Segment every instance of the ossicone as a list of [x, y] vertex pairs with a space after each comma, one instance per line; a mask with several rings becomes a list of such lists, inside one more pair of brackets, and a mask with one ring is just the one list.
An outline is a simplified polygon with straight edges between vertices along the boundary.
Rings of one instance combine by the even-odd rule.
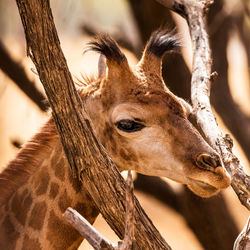
[[[84, 52], [90, 51], [94, 51], [100, 53], [101, 55], [99, 62], [98, 69], [98, 73], [99, 77], [105, 77], [105, 76], [109, 78], [117, 77], [119, 75], [126, 75], [126, 73], [130, 73], [130, 70], [126, 56], [123, 54], [115, 40], [114, 40], [107, 34], [101, 34], [96, 37], [94, 41], [88, 43], [86, 47]], [[106, 63], [108, 69], [107, 76], [106, 73]], [[103, 56], [106, 58], [106, 62], [105, 61], [103, 57]]]
[[115, 40], [114, 40], [107, 34], [101, 34], [97, 36], [94, 41], [88, 43], [84, 51], [85, 52], [90, 51], [94, 51], [99, 53], [105, 56], [108, 61], [116, 61], [114, 62], [120, 63], [126, 59], [125, 55], [122, 53]]
[[171, 51], [175, 51], [181, 47], [181, 44], [174, 30], [170, 32], [168, 30], [164, 29], [159, 29], [152, 33], [152, 34], [150, 38], [145, 47], [142, 58], [141, 59], [137, 66], [138, 68], [146, 73], [150, 74], [154, 74], [158, 76], [159, 77], [161, 77], [162, 58], [166, 53]]

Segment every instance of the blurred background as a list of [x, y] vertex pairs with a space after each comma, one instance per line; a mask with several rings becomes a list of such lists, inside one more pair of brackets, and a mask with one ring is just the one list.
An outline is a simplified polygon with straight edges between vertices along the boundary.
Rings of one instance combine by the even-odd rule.
[[[96, 74], [98, 55], [92, 53], [82, 54], [84, 46], [92, 37], [101, 32], [110, 33], [119, 43], [128, 57], [130, 63], [135, 64], [140, 56], [143, 48], [152, 31], [163, 25], [172, 28], [176, 27], [183, 44], [182, 54], [168, 54], [164, 60], [162, 73], [168, 87], [176, 94], [190, 102], [190, 74], [192, 59], [192, 54], [189, 34], [185, 20], [151, 0], [71, 0], [65, 1], [51, 0], [51, 5], [62, 48], [72, 74], [75, 79], [82, 74]], [[230, 187], [215, 197], [207, 199], [202, 199], [194, 195], [184, 186], [165, 179], [135, 175], [136, 195], [152, 221], [173, 249], [202, 249], [225, 250], [232, 249], [233, 243], [239, 232], [243, 227], [250, 212], [242, 206]], [[218, 72], [218, 77], [212, 85], [211, 100], [219, 125], [223, 131], [233, 136], [234, 140], [234, 150], [248, 174], [250, 169], [250, 70], [249, 66], [250, 58], [250, 0], [216, 0], [208, 14], [207, 24], [213, 58], [213, 70]], [[47, 119], [49, 111], [42, 86], [37, 75], [30, 70], [34, 67], [30, 59], [26, 57], [26, 47], [24, 33], [15, 1], [0, 0], [0, 171], [5, 167], [10, 159], [14, 158], [20, 146], [34, 134]], [[94, 225], [101, 233], [111, 240], [118, 239], [100, 215]], [[79, 249], [92, 249], [85, 241]]]

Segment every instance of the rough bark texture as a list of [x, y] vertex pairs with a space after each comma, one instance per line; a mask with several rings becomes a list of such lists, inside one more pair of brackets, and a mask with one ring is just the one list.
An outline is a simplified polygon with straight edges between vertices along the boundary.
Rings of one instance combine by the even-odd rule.
[[[216, 199], [198, 199], [189, 194], [182, 200], [183, 193], [175, 193], [168, 184], [163, 181], [158, 177], [145, 176], [138, 174], [135, 183], [135, 189], [145, 192], [151, 195], [172, 208], [183, 216], [205, 249], [217, 249], [226, 250], [232, 248], [235, 238], [237, 237], [238, 231], [237, 227], [226, 205], [223, 195], [218, 196]], [[190, 82], [191, 76], [182, 56], [180, 55], [171, 54], [166, 56], [163, 66], [163, 76], [168, 87], [176, 94], [188, 100], [190, 99]], [[140, 34], [146, 34], [149, 36], [153, 30], [158, 28], [161, 22], [156, 22], [154, 26], [152, 25], [149, 17], [153, 16], [157, 16], [157, 19], [163, 20], [167, 23], [172, 23], [173, 21], [172, 17], [159, 10], [162, 10], [162, 6], [157, 4], [158, 7], [144, 8], [145, 5], [155, 4], [153, 0], [133, 1], [131, 0], [130, 3]], [[226, 235], [230, 236], [225, 244], [222, 244], [225, 240], [223, 235], [217, 233], [219, 232], [213, 228], [218, 228], [218, 230], [222, 230]], [[214, 56], [220, 58], [220, 54], [218, 53]], [[217, 219], [212, 219], [207, 223], [208, 218], [215, 218]], [[225, 109], [222, 113], [228, 114]], [[219, 93], [216, 97], [221, 99]], [[146, 40], [149, 37], [143, 36]], [[192, 209], [186, 209], [191, 206], [192, 206]], [[216, 37], [212, 37], [212, 38], [216, 41]], [[210, 212], [209, 208], [213, 208]], [[216, 89], [213, 90], [218, 93]], [[196, 207], [200, 209], [195, 210]], [[198, 212], [199, 216], [196, 216]]]
[[199, 125], [211, 146], [219, 152], [222, 158], [226, 168], [232, 178], [232, 186], [242, 204], [250, 210], [250, 177], [244, 173], [243, 169], [237, 158], [232, 152], [232, 141], [229, 135], [223, 136], [217, 125], [216, 121], [211, 109], [209, 97], [210, 97], [211, 71], [211, 58], [207, 34], [205, 28], [204, 15], [212, 2], [211, 0], [205, 1], [192, 1], [178, 0], [174, 1], [170, 0], [156, 0], [160, 3], [185, 17], [189, 26], [190, 34], [192, 43], [193, 57], [192, 75], [191, 84], [191, 98], [193, 106], [193, 112]]
[[23, 68], [23, 67], [13, 60], [5, 48], [2, 42], [0, 40], [0, 69], [13, 80], [13, 81], [30, 99], [38, 106], [41, 111], [45, 111], [47, 110], [49, 106], [44, 96], [36, 87], [34, 82], [30, 81], [25, 72]]
[[[68, 160], [74, 174], [81, 179], [83, 184], [89, 192], [103, 216], [115, 232], [122, 238], [125, 226], [125, 182], [112, 161], [107, 155], [104, 149], [98, 142], [95, 136], [89, 119], [84, 110], [82, 102], [76, 91], [63, 54], [61, 50], [60, 45], [48, 0], [32, 0], [28, 1], [16, 0], [24, 28], [26, 37], [28, 54], [33, 61], [37, 69], [40, 79], [43, 84], [51, 105], [55, 122]], [[136, 243], [135, 248], [142, 249], [171, 249], [161, 236], [140, 206], [135, 197], [135, 233]]]

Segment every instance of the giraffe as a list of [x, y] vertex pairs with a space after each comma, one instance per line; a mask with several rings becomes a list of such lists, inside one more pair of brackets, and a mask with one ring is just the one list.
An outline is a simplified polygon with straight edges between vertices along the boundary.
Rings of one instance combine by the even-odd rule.
[[[91, 50], [101, 53], [99, 64], [99, 73], [97, 77], [92, 79], [83, 79], [83, 86], [79, 88], [79, 93], [84, 103], [84, 107], [90, 118], [98, 138], [118, 167], [120, 171], [131, 169], [143, 174], [166, 177], [187, 185], [194, 193], [202, 197], [209, 197], [216, 194], [219, 190], [229, 186], [231, 180], [219, 156], [208, 144], [193, 126], [188, 117], [192, 111], [190, 105], [182, 99], [176, 96], [166, 87], [161, 75], [162, 58], [167, 52], [179, 47], [178, 38], [164, 30], [157, 30], [151, 36], [145, 48], [141, 59], [136, 66], [131, 67], [115, 41], [107, 35], [101, 35], [88, 44], [86, 51]], [[48, 121], [32, 139], [26, 143], [17, 155], [0, 175], [0, 249], [77, 249], [83, 239], [70, 225], [63, 221], [62, 214], [69, 205], [79, 212], [92, 224], [99, 212], [91, 198], [78, 179], [73, 177], [57, 133], [52, 116]]]

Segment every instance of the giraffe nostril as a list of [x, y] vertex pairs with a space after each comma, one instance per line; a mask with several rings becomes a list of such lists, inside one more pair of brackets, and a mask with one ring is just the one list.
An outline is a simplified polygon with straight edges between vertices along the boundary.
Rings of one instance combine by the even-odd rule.
[[222, 166], [221, 162], [220, 161], [219, 156], [215, 155], [212, 156], [207, 154], [200, 154], [197, 158], [196, 162], [197, 162], [198, 167], [207, 170], [214, 171], [216, 167]]

